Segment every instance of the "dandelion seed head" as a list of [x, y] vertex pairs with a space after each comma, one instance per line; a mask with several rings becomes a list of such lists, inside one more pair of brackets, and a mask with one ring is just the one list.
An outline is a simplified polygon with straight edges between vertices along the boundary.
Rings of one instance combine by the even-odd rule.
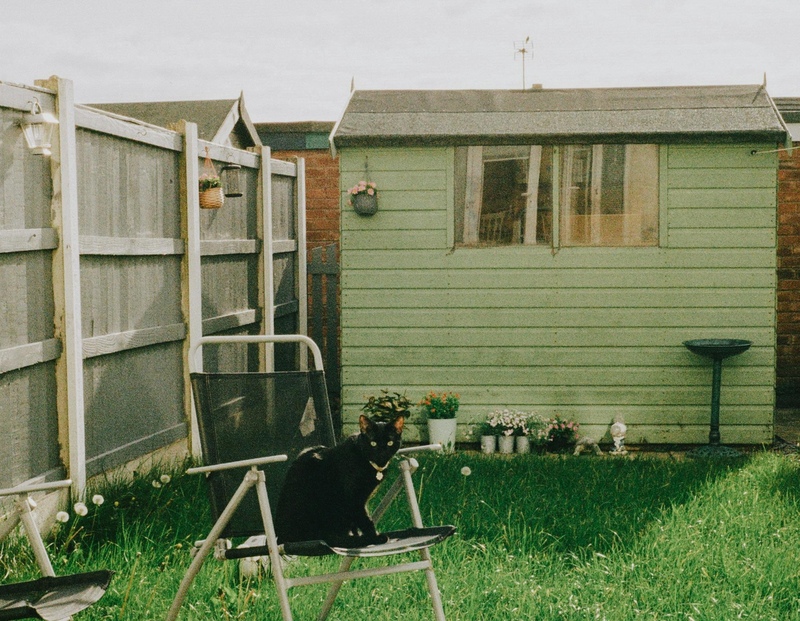
[[74, 505], [74, 512], [79, 516], [86, 516], [88, 513], [88, 508], [83, 502], [79, 502]]

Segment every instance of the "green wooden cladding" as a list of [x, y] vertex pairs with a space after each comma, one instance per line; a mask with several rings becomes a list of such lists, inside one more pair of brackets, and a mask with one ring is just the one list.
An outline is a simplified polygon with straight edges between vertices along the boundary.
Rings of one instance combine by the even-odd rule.
[[[430, 389], [460, 392], [459, 440], [474, 440], [478, 423], [495, 407], [508, 407], [577, 419], [586, 435], [609, 440], [607, 430], [616, 415], [623, 415], [631, 443], [707, 443], [710, 417], [711, 364], [684, 349], [682, 341], [695, 338], [745, 338], [755, 343], [746, 354], [724, 361], [722, 378], [721, 429], [723, 443], [770, 443], [773, 432], [775, 343], [776, 187], [777, 161], [774, 154], [752, 155], [753, 150], [775, 148], [764, 144], [730, 145], [662, 145], [660, 152], [660, 245], [652, 248], [453, 247], [453, 150], [449, 148], [341, 149], [341, 187], [347, 189], [365, 177], [365, 164], [379, 191], [379, 212], [370, 218], [356, 215], [342, 194], [342, 376], [344, 430], [352, 432], [365, 395], [387, 388], [418, 400]], [[424, 427], [411, 425], [409, 438], [425, 440]]]

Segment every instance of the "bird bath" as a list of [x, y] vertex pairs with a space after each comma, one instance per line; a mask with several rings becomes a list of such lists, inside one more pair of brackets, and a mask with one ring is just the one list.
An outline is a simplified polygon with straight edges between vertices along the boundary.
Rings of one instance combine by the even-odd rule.
[[739, 451], [728, 447], [722, 446], [720, 442], [719, 419], [720, 395], [722, 360], [743, 353], [751, 346], [752, 342], [740, 339], [698, 339], [685, 341], [684, 346], [695, 354], [711, 359], [713, 363], [711, 413], [709, 440], [708, 445], [690, 452], [691, 457], [734, 457], [742, 455]]

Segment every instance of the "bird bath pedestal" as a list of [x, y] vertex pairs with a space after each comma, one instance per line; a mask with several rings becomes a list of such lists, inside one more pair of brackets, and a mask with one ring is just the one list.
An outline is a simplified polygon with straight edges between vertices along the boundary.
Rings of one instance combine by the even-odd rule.
[[735, 457], [742, 456], [740, 452], [732, 448], [721, 445], [719, 426], [720, 393], [722, 360], [745, 352], [752, 345], [751, 341], [736, 339], [697, 339], [685, 341], [684, 346], [695, 354], [711, 359], [713, 363], [711, 412], [709, 439], [709, 445], [691, 451], [688, 455], [692, 457]]

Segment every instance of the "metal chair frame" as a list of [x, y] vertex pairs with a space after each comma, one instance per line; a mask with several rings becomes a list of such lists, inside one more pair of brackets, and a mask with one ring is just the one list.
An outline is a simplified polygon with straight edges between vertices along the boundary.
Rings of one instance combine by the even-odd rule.
[[[285, 554], [302, 555], [303, 544], [278, 544], [267, 491], [265, 465], [287, 461], [287, 455], [273, 455], [260, 458], [198, 467], [187, 470], [189, 474], [206, 474], [244, 467], [248, 468], [239, 486], [218, 518], [205, 540], [198, 542], [199, 547], [180, 585], [167, 616], [167, 621], [174, 621], [194, 579], [206, 558], [216, 547], [224, 551], [219, 555], [229, 558], [244, 558], [268, 555], [278, 595], [283, 621], [293, 621], [288, 594], [289, 588], [330, 582], [329, 591], [318, 616], [319, 621], [326, 619], [344, 581], [414, 571], [424, 571], [436, 621], [446, 621], [442, 602], [428, 547], [452, 534], [452, 529], [443, 536], [414, 547], [389, 544], [359, 549], [330, 548], [330, 552], [343, 556], [338, 572], [287, 578], [283, 572], [281, 556]], [[218, 545], [219, 537], [247, 495], [255, 487], [261, 519], [263, 524], [265, 546], [249, 546], [225, 551], [226, 545]], [[410, 454], [420, 450], [441, 450], [440, 445], [429, 445], [398, 450], [400, 475], [389, 488], [373, 512], [373, 520], [377, 523], [403, 489], [409, 506], [413, 526], [418, 529], [424, 529], [412, 477], [419, 464]], [[190, 367], [203, 344], [240, 343], [280, 343], [297, 342], [305, 344], [312, 353], [316, 369], [322, 371], [322, 358], [319, 348], [310, 338], [302, 335], [282, 335], [276, 336], [204, 337], [190, 349]], [[356, 570], [350, 568], [357, 557], [388, 556], [417, 550], [421, 560], [379, 567]]]

